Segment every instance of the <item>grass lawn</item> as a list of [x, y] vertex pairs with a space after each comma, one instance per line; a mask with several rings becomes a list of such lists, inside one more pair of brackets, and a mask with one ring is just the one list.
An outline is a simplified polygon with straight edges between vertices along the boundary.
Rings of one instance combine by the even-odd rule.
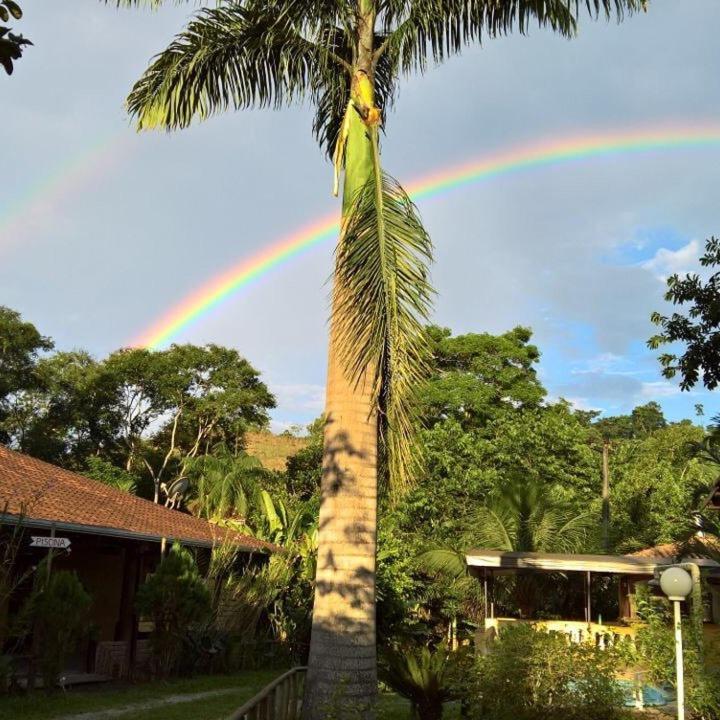
[[[205, 676], [161, 682], [122, 686], [87, 686], [57, 693], [49, 697], [40, 691], [29, 697], [0, 698], [0, 717], [4, 720], [48, 720], [87, 713], [96, 713], [196, 693], [218, 693], [193, 700], [153, 707], [139, 707], [115, 716], [120, 720], [222, 720], [258, 692], [282, 671], [249, 671], [234, 675]], [[383, 693], [380, 699], [378, 720], [407, 720], [409, 716], [409, 703], [396, 695]], [[459, 717], [457, 707], [448, 706], [443, 720], [454, 720]], [[91, 714], [81, 720], [90, 720]], [[111, 715], [101, 717], [111, 720]]]
[[[380, 697], [378, 712], [378, 720], [409, 720], [410, 716], [410, 703], [402, 697], [388, 693], [383, 693]], [[450, 703], [444, 706], [443, 720], [458, 720], [460, 717], [460, 710], [459, 703]]]
[[123, 720], [182, 720], [186, 718], [194, 720], [215, 720], [226, 716], [258, 692], [273, 679], [279, 675], [280, 670], [266, 671], [248, 671], [232, 676], [225, 675], [205, 676], [118, 687], [96, 686], [71, 689], [66, 692], [60, 691], [49, 697], [38, 691], [31, 696], [0, 698], [0, 718], [11, 720], [48, 720], [64, 716], [95, 712], [163, 699], [174, 695], [207, 692], [227, 689], [231, 692], [194, 701], [125, 713], [117, 716]]

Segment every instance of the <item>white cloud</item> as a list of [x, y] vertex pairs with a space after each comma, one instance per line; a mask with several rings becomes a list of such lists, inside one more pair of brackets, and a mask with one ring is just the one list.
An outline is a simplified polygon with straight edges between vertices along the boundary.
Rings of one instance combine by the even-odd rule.
[[279, 411], [285, 412], [290, 411], [310, 411], [318, 414], [323, 411], [325, 400], [325, 387], [321, 385], [301, 383], [293, 384], [269, 383], [269, 387], [276, 397]]
[[569, 372], [573, 375], [583, 375], [599, 373], [614, 375], [636, 375], [643, 372], [637, 368], [634, 361], [626, 357], [609, 352], [605, 352], [590, 358], [584, 362], [573, 367]]
[[591, 403], [589, 399], [584, 397], [565, 397], [564, 400], [566, 400], [574, 409], [582, 411], [601, 411], [604, 409]]
[[696, 238], [676, 250], [672, 250], [665, 248], [659, 248], [652, 258], [642, 263], [641, 267], [650, 272], [659, 280], [664, 283], [668, 276], [675, 274], [683, 275], [699, 269], [698, 257], [700, 250], [700, 243]]
[[665, 381], [655, 381], [651, 382], [642, 382], [641, 393], [642, 397], [649, 399], [653, 399], [669, 397], [680, 395], [682, 392], [678, 385]]

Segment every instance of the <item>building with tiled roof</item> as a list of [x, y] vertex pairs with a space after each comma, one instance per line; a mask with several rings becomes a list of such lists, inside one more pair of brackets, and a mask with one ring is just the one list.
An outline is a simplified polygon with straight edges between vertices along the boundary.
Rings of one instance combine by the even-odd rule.
[[163, 551], [170, 543], [177, 542], [192, 549], [201, 572], [208, 567], [211, 547], [230, 542], [237, 551], [237, 571], [259, 561], [276, 547], [251, 537], [222, 528], [174, 509], [170, 509], [75, 473], [10, 450], [0, 445], [0, 541], [18, 540], [14, 576], [25, 579], [0, 609], [0, 638], [6, 638], [8, 647], [20, 648], [20, 658], [32, 658], [34, 646], [28, 638], [8, 638], [11, 627], [7, 619], [17, 615], [32, 588], [34, 570], [50, 552], [52, 572], [67, 570], [75, 572], [93, 601], [89, 623], [96, 631], [86, 637], [67, 670], [70, 674], [105, 678], [130, 676], [148, 660], [148, 626], [135, 612], [136, 590], [161, 561]]
[[210, 547], [227, 540], [247, 551], [258, 551], [270, 549], [270, 545], [249, 536], [230, 532], [193, 516], [162, 506], [78, 474], [8, 449], [0, 444], [0, 514], [18, 517], [22, 515], [25, 526], [36, 528], [50, 528], [55, 525], [56, 531], [68, 531], [139, 540], [159, 541], [163, 538], [169, 541], [176, 540], [191, 546]]

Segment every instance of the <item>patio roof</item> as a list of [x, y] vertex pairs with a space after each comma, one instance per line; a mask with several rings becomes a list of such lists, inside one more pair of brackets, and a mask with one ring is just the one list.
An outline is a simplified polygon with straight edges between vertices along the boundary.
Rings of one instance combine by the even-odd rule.
[[[524, 570], [567, 572], [592, 572], [597, 573], [651, 576], [657, 566], [674, 564], [674, 558], [668, 557], [619, 555], [571, 554], [523, 552], [509, 552], [480, 548], [471, 550], [466, 553], [466, 561], [471, 570], [475, 568], [488, 570], [494, 573], [511, 573]], [[714, 561], [706, 561], [701, 564], [711, 563], [711, 567], [720, 568]]]

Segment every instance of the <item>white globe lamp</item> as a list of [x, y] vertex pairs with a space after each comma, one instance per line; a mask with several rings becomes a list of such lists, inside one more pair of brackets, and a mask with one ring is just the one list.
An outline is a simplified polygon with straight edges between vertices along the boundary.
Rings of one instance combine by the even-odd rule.
[[693, 589], [693, 580], [690, 574], [681, 567], [674, 566], [667, 569], [660, 576], [661, 589], [673, 604], [674, 608], [674, 625], [676, 664], [677, 714], [678, 720], [684, 720], [684, 678], [683, 655], [681, 623], [681, 610], [680, 603], [686, 599]]
[[676, 602], [683, 602], [692, 591], [693, 582], [689, 573], [681, 567], [672, 567], [661, 574], [660, 583], [662, 590], [669, 600]]

